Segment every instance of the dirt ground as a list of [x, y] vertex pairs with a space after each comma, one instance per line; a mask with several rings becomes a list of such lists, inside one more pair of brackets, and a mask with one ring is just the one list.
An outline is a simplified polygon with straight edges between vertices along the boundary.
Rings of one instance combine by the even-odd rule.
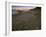
[[[24, 13], [20, 13], [20, 14], [12, 15], [12, 31], [18, 31], [18, 30], [40, 30], [41, 29], [41, 10], [40, 9], [34, 9], [33, 12], [24, 12]], [[33, 12], [35, 12], [33, 13]], [[36, 13], [36, 14], [35, 14]]]

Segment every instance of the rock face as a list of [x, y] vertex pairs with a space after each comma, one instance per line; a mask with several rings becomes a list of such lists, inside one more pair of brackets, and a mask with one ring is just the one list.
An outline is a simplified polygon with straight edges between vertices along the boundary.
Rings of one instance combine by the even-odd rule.
[[17, 13], [14, 15], [12, 15], [12, 31], [21, 30], [40, 30], [41, 28], [41, 7], [37, 7], [37, 8], [26, 11], [19, 11], [18, 9], [18, 13]]

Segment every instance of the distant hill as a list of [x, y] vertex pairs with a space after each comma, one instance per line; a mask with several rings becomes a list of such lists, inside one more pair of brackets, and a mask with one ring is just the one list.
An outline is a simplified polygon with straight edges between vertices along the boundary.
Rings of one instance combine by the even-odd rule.
[[41, 7], [37, 7], [33, 9], [23, 10], [17, 10], [13, 9], [12, 12], [13, 15], [20, 14], [25, 12], [27, 12], [25, 13], [30, 12], [34, 15], [38, 14], [39, 12], [40, 10], [41, 12]]

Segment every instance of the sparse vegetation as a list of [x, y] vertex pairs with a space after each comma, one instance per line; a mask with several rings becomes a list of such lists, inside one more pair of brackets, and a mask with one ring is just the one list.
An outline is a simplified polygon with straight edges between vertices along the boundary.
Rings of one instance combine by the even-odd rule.
[[[41, 7], [40, 8], [38, 7], [32, 10], [33, 11], [33, 14], [32, 13], [31, 11], [25, 12], [23, 13], [23, 11], [20, 12], [19, 10], [18, 14], [16, 14], [16, 16], [15, 15], [12, 15], [12, 31], [17, 31], [17, 30], [40, 30], [41, 29]], [[33, 16], [32, 16], [33, 15]]]

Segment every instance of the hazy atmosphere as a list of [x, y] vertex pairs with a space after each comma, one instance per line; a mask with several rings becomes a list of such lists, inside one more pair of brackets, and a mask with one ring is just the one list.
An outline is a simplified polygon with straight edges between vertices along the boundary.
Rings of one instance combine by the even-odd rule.
[[41, 28], [41, 7], [29, 6], [12, 6], [12, 31], [16, 31], [25, 30], [40, 30]]

